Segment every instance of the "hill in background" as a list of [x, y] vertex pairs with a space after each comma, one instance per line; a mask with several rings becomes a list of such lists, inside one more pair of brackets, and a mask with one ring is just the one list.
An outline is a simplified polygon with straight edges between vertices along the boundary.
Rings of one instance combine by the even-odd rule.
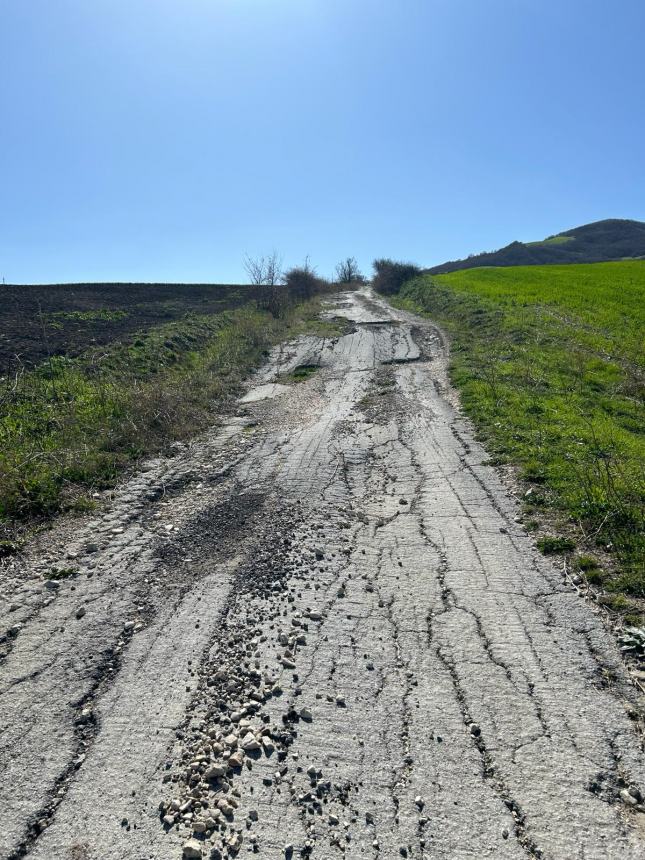
[[427, 270], [431, 275], [483, 266], [504, 266], [602, 262], [645, 257], [645, 223], [633, 220], [617, 219], [607, 219], [572, 229], [536, 242], [524, 243], [516, 241], [496, 251], [472, 255], [466, 259], [448, 262]]

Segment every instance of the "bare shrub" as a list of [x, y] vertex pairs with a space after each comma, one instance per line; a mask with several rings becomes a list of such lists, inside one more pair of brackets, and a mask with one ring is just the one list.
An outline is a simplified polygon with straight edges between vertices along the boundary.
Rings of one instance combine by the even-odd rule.
[[315, 268], [310, 263], [308, 256], [302, 266], [293, 267], [286, 272], [284, 278], [290, 296], [296, 301], [305, 301], [310, 299], [315, 295], [329, 291], [330, 287], [329, 282], [317, 275]]
[[244, 267], [250, 279], [252, 284], [259, 286], [262, 285], [273, 286], [279, 284], [282, 278], [282, 257], [274, 250], [271, 255], [253, 258], [246, 254], [244, 261]]
[[411, 263], [399, 262], [386, 258], [380, 258], [373, 262], [374, 273], [375, 272], [372, 283], [375, 290], [384, 295], [390, 295], [398, 293], [404, 284], [421, 274], [420, 268]]
[[335, 271], [337, 282], [343, 284], [351, 284], [364, 283], [365, 279], [359, 268], [357, 261], [354, 257], [348, 257], [337, 264]]
[[257, 307], [261, 310], [268, 311], [274, 318], [281, 318], [285, 316], [291, 304], [289, 293], [287, 287], [283, 284], [265, 284], [257, 301]]
[[267, 311], [277, 318], [283, 317], [287, 311], [290, 303], [288, 291], [281, 282], [283, 278], [282, 269], [282, 257], [274, 250], [270, 255], [253, 258], [247, 254], [244, 261], [244, 267], [253, 285], [263, 288], [259, 292], [257, 303], [259, 309]]

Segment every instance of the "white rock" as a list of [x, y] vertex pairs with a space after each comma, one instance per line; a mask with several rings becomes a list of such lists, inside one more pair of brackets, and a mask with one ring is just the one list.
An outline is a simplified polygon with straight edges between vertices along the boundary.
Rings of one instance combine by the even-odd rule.
[[241, 741], [240, 745], [243, 750], [247, 752], [256, 750], [260, 749], [260, 744], [252, 732], [248, 732]]
[[638, 804], [638, 800], [626, 789], [620, 791], [620, 796], [624, 803], [631, 806], [634, 806]]

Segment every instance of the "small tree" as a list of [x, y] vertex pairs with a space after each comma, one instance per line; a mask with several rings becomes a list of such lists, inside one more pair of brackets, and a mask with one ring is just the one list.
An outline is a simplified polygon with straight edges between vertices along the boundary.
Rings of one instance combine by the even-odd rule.
[[349, 284], [356, 283], [363, 283], [365, 280], [354, 257], [347, 257], [336, 266], [336, 278], [339, 283]]
[[267, 285], [274, 286], [280, 283], [282, 279], [282, 258], [274, 251], [266, 258], [265, 269], [265, 282]]
[[276, 317], [283, 317], [289, 305], [289, 295], [286, 287], [281, 284], [282, 274], [282, 258], [274, 251], [269, 255], [256, 258], [252, 258], [247, 254], [244, 260], [244, 267], [252, 284], [259, 287], [257, 303], [258, 307], [269, 312]]
[[269, 255], [256, 258], [252, 258], [247, 254], [244, 260], [244, 267], [250, 279], [252, 284], [273, 286], [279, 284], [282, 277], [282, 259], [275, 250]]
[[250, 280], [251, 284], [258, 286], [264, 283], [264, 258], [252, 258], [247, 254], [244, 260], [244, 268]]
[[276, 284], [266, 284], [260, 285], [260, 292], [257, 301], [257, 306], [262, 310], [268, 311], [273, 316], [277, 318], [284, 317], [291, 303], [291, 298], [289, 294], [288, 289], [284, 284], [274, 283]]

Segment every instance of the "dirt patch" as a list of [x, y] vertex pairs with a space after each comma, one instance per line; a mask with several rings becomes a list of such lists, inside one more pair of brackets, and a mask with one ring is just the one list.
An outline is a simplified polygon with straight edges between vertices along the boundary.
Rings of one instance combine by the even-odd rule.
[[372, 383], [366, 395], [359, 401], [357, 405], [369, 421], [374, 424], [386, 424], [390, 421], [397, 407], [397, 393], [394, 362], [383, 362], [381, 367], [375, 372]]
[[215, 314], [238, 307], [257, 297], [257, 288], [237, 285], [104, 283], [99, 284], [27, 285], [0, 285], [0, 374], [10, 373], [22, 365], [31, 369], [51, 356], [62, 355], [73, 357], [91, 347], [104, 345], [158, 325], [182, 318], [188, 313]]

